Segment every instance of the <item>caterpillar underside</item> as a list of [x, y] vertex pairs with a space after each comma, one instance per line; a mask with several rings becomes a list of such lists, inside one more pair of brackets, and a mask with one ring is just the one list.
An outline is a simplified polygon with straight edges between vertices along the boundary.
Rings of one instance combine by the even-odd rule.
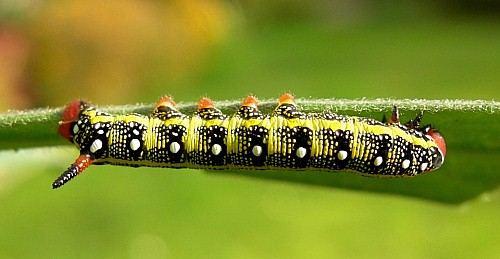
[[113, 115], [99, 111], [82, 101], [76, 101], [67, 106], [59, 127], [59, 133], [77, 146], [80, 151], [80, 156], [53, 184], [53, 188], [60, 187], [92, 164], [104, 164], [182, 168], [223, 169], [270, 169], [293, 170], [321, 170], [326, 171], [347, 170], [357, 172], [363, 175], [397, 177], [413, 176], [439, 168], [443, 162], [446, 151], [444, 140], [431, 126], [420, 127], [421, 112], [415, 119], [404, 125], [399, 122], [399, 112], [395, 106], [391, 117], [386, 123], [368, 118], [340, 115], [327, 111], [320, 113], [304, 113], [298, 110], [291, 95], [285, 93], [279, 100], [279, 104], [271, 115], [264, 115], [257, 109], [257, 100], [250, 96], [244, 100], [239, 110], [232, 116], [223, 115], [208, 98], [204, 98], [199, 101], [197, 111], [191, 116], [184, 115], [177, 110], [173, 101], [167, 97], [161, 98], [150, 117], [137, 114]]

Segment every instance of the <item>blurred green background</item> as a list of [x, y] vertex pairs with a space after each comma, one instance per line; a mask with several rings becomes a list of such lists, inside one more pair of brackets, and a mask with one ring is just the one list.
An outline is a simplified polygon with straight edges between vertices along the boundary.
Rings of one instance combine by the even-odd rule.
[[[76, 98], [85, 98], [97, 104], [153, 103], [162, 95], [171, 94], [177, 102], [194, 101], [205, 95], [215, 100], [242, 99], [250, 93], [262, 98], [276, 98], [287, 90], [299, 97], [374, 98], [383, 97], [441, 99], [500, 99], [500, 2], [490, 0], [432, 1], [320, 1], [279, 0], [275, 1], [116, 1], [65, 1], [5, 0], [0, 2], [0, 111], [48, 106], [62, 106]], [[0, 258], [36, 257], [124, 257], [133, 258], [170, 257], [174, 258], [197, 257], [231, 258], [286, 257], [318, 258], [335, 257], [494, 257], [499, 255], [500, 203], [498, 188], [464, 204], [454, 206], [406, 197], [240, 177], [229, 174], [206, 174], [201, 171], [95, 166], [61, 189], [52, 191], [49, 184], [77, 157], [77, 150], [69, 145], [64, 147], [2, 151], [0, 155]], [[467, 160], [470, 153], [461, 152], [459, 157], [449, 150], [449, 166], [453, 169], [453, 160]], [[497, 150], [484, 157], [490, 161], [500, 159]], [[453, 174], [446, 164], [434, 174]], [[360, 176], [343, 176], [356, 181]]]

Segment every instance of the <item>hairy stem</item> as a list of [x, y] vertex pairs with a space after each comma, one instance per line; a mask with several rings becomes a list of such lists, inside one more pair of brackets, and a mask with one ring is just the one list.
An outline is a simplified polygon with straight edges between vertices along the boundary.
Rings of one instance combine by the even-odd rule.
[[[298, 99], [297, 102], [301, 110], [305, 112], [320, 112], [326, 110], [353, 115], [367, 116], [380, 119], [383, 113], [390, 114], [391, 109], [395, 105], [409, 118], [419, 111], [425, 111], [433, 115], [424, 115], [424, 123], [432, 123], [443, 129], [450, 123], [463, 120], [457, 127], [472, 126], [478, 123], [483, 127], [472, 127], [476, 134], [481, 134], [482, 129], [491, 132], [498, 132], [499, 126], [500, 102], [481, 100], [416, 100], [404, 99], [400, 100], [392, 99], [359, 99], [355, 100], [339, 99]], [[58, 145], [67, 143], [57, 135], [56, 130], [64, 108], [59, 108], [46, 108], [23, 111], [10, 111], [0, 115], [0, 149], [14, 149], [26, 147], [36, 147]], [[134, 112], [147, 115], [152, 112], [154, 104], [137, 104], [136, 105], [114, 106], [100, 106], [99, 109], [116, 114], [124, 114]], [[241, 105], [241, 100], [229, 100], [227, 101], [215, 101], [217, 107], [227, 114], [233, 113]], [[271, 112], [277, 104], [277, 100], [261, 100], [258, 108], [265, 112]], [[178, 103], [178, 109], [187, 114], [194, 112], [196, 108], [196, 102]], [[473, 140], [460, 144], [467, 146], [469, 142], [475, 147], [484, 148], [482, 143]], [[485, 147], [497, 149], [499, 144], [493, 144]], [[442, 130], [445, 135], [450, 134]]]

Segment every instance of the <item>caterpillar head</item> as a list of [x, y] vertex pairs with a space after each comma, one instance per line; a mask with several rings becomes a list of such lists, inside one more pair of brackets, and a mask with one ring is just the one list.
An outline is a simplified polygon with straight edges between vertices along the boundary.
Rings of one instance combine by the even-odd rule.
[[433, 139], [437, 146], [440, 153], [436, 156], [434, 164], [433, 169], [436, 169], [440, 167], [444, 161], [444, 160], [446, 153], [446, 146], [445, 141], [441, 134], [435, 129], [429, 126], [426, 130], [426, 135], [427, 135]]
[[74, 128], [80, 116], [81, 111], [90, 106], [86, 101], [77, 100], [67, 105], [62, 115], [62, 119], [59, 123], [58, 131], [60, 135], [67, 139], [72, 143], [75, 132]]

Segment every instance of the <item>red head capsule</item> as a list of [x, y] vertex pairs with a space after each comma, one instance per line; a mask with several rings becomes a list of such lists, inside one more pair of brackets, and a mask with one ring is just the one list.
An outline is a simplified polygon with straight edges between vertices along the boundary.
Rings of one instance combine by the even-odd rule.
[[433, 138], [437, 145], [443, 156], [443, 158], [446, 154], [446, 146], [444, 138], [434, 129], [430, 129], [426, 134]]

